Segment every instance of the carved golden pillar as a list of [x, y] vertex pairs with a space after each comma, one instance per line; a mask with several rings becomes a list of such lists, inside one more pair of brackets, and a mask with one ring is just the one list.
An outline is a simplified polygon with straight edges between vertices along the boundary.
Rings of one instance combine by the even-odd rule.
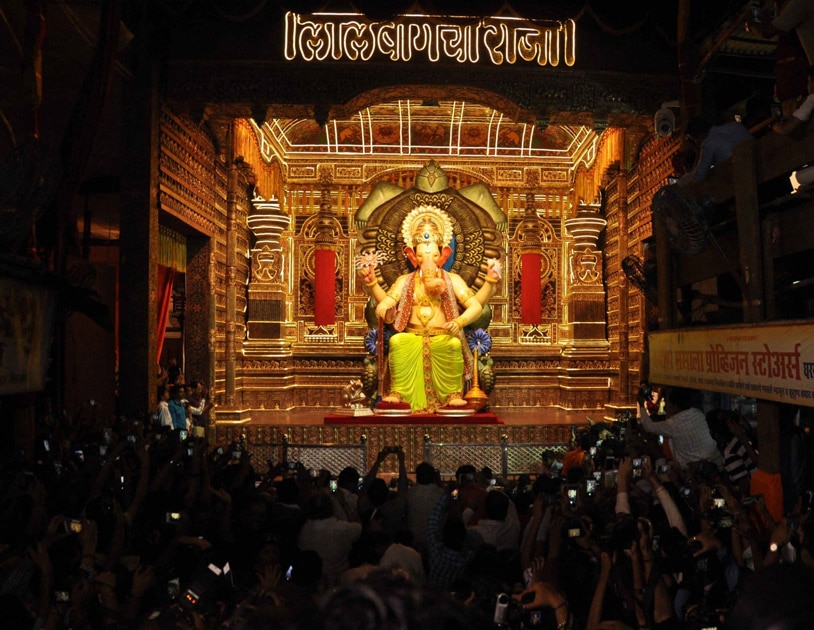
[[315, 238], [314, 283], [314, 322], [316, 326], [335, 326], [336, 298], [336, 256], [337, 246], [334, 235], [339, 232], [338, 227], [338, 222], [332, 211], [330, 200], [330, 185], [333, 179], [329, 169], [323, 169], [320, 176], [321, 186], [321, 200], [320, 207], [317, 217], [317, 225]]
[[[625, 273], [619, 273], [619, 325], [618, 329], [619, 341], [619, 390], [624, 401], [628, 400], [630, 358], [629, 345], [630, 341], [629, 304], [629, 284]], [[618, 260], [622, 262], [628, 255], [628, 210], [627, 193], [628, 171], [620, 170], [617, 180], [618, 216]], [[642, 310], [647, 306], [643, 304]]]
[[252, 211], [248, 218], [248, 224], [257, 241], [251, 251], [252, 270], [249, 288], [248, 323], [248, 334], [244, 346], [244, 355], [254, 357], [280, 357], [290, 354], [290, 345], [285, 340], [286, 302], [285, 254], [280, 235], [290, 226], [290, 218], [281, 210], [280, 203], [273, 197], [267, 201], [259, 197], [252, 200]]
[[567, 293], [565, 297], [566, 313], [565, 334], [563, 354], [567, 356], [608, 350], [609, 346], [606, 334], [606, 298], [602, 268], [602, 254], [596, 248], [599, 235], [608, 222], [598, 214], [598, 204], [587, 205], [581, 202], [576, 216], [565, 220], [566, 230], [574, 239], [567, 249]]
[[[208, 302], [207, 327], [208, 325], [208, 347], [210, 359], [209, 366], [208, 384], [211, 389], [213, 398], [215, 394], [216, 372], [216, 368], [215, 361], [217, 349], [216, 338], [217, 304], [214, 294], [215, 288], [217, 284], [217, 256], [212, 245], [210, 249], [207, 273], [209, 286], [213, 294]], [[224, 402], [218, 399], [218, 403]]]
[[237, 347], [235, 336], [236, 323], [237, 289], [236, 285], [237, 227], [236, 223], [238, 199], [238, 186], [239, 176], [238, 169], [235, 163], [233, 124], [230, 120], [229, 132], [226, 138], [225, 152], [227, 165], [226, 200], [226, 266], [225, 352], [225, 401], [227, 406], [235, 406], [236, 383]]

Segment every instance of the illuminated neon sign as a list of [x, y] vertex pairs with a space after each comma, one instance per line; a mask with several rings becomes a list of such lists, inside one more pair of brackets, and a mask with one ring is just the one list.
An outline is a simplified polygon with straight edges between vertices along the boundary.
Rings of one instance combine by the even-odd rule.
[[421, 15], [403, 15], [396, 21], [371, 21], [356, 13], [306, 15], [287, 12], [285, 18], [284, 56], [289, 61], [321, 62], [326, 60], [367, 61], [379, 55], [394, 61], [408, 62], [421, 54], [434, 63], [443, 60], [452, 60], [462, 63], [479, 63], [482, 55], [495, 65], [512, 64], [522, 61], [533, 62], [540, 66], [558, 66], [562, 60], [566, 66], [573, 66], [575, 58], [576, 26], [574, 20], [545, 22], [545, 26], [514, 18], [500, 17], [485, 18], [476, 23], [466, 20], [456, 23], [454, 18], [437, 18]]

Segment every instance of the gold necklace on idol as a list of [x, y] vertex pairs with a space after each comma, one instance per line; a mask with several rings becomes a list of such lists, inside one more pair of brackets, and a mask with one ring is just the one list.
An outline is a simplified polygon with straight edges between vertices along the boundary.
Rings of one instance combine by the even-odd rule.
[[417, 307], [417, 316], [423, 327], [427, 327], [428, 323], [432, 320], [435, 312], [436, 304], [439, 300], [427, 295], [423, 283], [422, 274], [419, 272], [415, 282], [414, 294]]

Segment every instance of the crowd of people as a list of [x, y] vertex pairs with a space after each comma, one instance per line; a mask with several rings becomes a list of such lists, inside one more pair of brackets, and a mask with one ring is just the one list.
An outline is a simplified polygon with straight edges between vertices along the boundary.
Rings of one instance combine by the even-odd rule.
[[167, 368], [163, 368], [160, 364], [156, 379], [157, 391], [157, 405], [154, 416], [155, 422], [161, 426], [180, 430], [193, 431], [200, 435], [204, 432], [208, 424], [210, 412], [215, 405], [208, 394], [208, 390], [203, 382], [199, 380], [192, 380], [188, 382], [176, 359], [172, 358]]
[[[300, 629], [459, 628], [808, 628], [814, 621], [812, 566], [814, 562], [814, 492], [804, 486], [783, 518], [776, 519], [762, 497], [748, 493], [758, 449], [750, 424], [733, 412], [716, 409], [704, 415], [685, 391], [663, 391], [664, 405], [643, 397], [641, 417], [577, 428], [569, 453], [556, 458], [544, 450], [540, 471], [504, 480], [476, 462], [462, 464], [453, 479], [443, 480], [429, 461], [407, 472], [402, 446], [383, 447], [368, 471], [307, 469], [299, 462], [256, 461], [244, 440], [220, 447], [148, 416], [104, 425], [90, 414], [46, 418], [41, 425], [33, 458], [18, 454], [2, 464], [2, 503], [0, 509], [0, 614], [7, 628], [296, 628]], [[378, 471], [387, 458], [397, 458], [399, 473], [388, 482]]]

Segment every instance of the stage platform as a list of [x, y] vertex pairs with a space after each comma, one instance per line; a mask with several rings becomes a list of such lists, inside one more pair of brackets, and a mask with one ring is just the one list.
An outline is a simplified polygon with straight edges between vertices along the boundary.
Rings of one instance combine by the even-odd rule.
[[369, 425], [419, 425], [423, 426], [432, 425], [487, 425], [504, 424], [502, 420], [493, 413], [479, 413], [468, 415], [454, 416], [422, 413], [396, 416], [379, 414], [360, 416], [354, 416], [338, 414], [327, 414], [322, 421], [326, 425]]
[[[507, 426], [536, 425], [587, 425], [590, 419], [594, 421], [601, 421], [606, 411], [602, 409], [567, 410], [551, 408], [494, 407], [487, 412], [493, 414]], [[283, 410], [256, 409], [244, 411], [239, 415], [247, 420], [221, 420], [222, 415], [218, 418], [217, 425], [268, 426], [324, 425], [325, 416], [334, 415], [334, 409], [322, 407], [287, 411]], [[366, 420], [372, 416], [361, 417]], [[233, 415], [226, 413], [227, 418]], [[380, 418], [375, 414], [372, 418]], [[428, 417], [437, 418], [433, 415]]]
[[[234, 420], [226, 420], [230, 414], [223, 414], [210, 429], [210, 442], [224, 446], [242, 438], [255, 454], [255, 462], [279, 461], [282, 444], [287, 443], [297, 452], [306, 452], [311, 444], [335, 447], [364, 445], [367, 461], [362, 467], [369, 467], [382, 447], [399, 444], [405, 451], [407, 469], [412, 472], [425, 457], [427, 444], [434, 443], [450, 445], [562, 445], [571, 439], [571, 425], [586, 426], [590, 420], [598, 422], [604, 418], [603, 409], [590, 409], [571, 411], [549, 408], [492, 408], [489, 412], [502, 422], [487, 424], [474, 422], [474, 418], [444, 418], [444, 423], [436, 415], [420, 417], [420, 422], [405, 421], [405, 417], [398, 418], [373, 416], [353, 417], [344, 416], [341, 424], [327, 424], [324, 420], [335, 410], [323, 407], [296, 411], [248, 410], [232, 416]], [[396, 462], [391, 457], [381, 467], [381, 473], [397, 472]]]

